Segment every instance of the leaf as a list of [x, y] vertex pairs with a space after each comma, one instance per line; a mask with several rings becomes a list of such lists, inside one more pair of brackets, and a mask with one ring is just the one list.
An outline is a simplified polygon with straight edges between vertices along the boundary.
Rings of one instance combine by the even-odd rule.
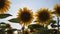
[[52, 28], [56, 27], [60, 27], [60, 24], [59, 26], [57, 25], [51, 24], [51, 25]]
[[44, 27], [38, 24], [31, 24], [33, 25], [29, 25], [28, 28], [33, 29], [35, 29], [40, 30], [44, 28]]
[[40, 33], [43, 34], [55, 34], [53, 33], [57, 34], [57, 30], [55, 29], [46, 29], [48, 30], [44, 30]]
[[55, 24], [57, 22], [55, 20], [51, 20], [50, 23]]
[[52, 29], [53, 28], [58, 26], [56, 25], [51, 24]]
[[7, 23], [1, 22], [0, 24], [5, 24]]
[[0, 19], [1, 19], [8, 17], [13, 15], [7, 14], [0, 14]]
[[0, 30], [0, 34], [5, 34], [5, 31], [4, 30]]
[[14, 19], [8, 20], [8, 21], [16, 23], [17, 23], [21, 22], [16, 18], [12, 18]]
[[34, 29], [42, 31], [44, 28], [44, 27], [38, 24], [32, 24], [27, 27], [32, 31], [29, 32], [34, 32]]
[[7, 28], [6, 23], [2, 22], [0, 24], [0, 28], [4, 29]]
[[11, 30], [16, 31], [18, 29], [13, 29]]
[[[56, 27], [54, 24], [57, 22], [54, 20], [52, 20], [50, 21], [51, 27]], [[51, 23], [52, 23], [52, 24], [51, 25]]]

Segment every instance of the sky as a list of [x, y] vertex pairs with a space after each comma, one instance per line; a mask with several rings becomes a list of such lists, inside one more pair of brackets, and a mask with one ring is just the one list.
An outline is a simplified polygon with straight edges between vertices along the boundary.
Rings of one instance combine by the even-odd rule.
[[21, 29], [22, 27], [23, 26], [17, 23], [13, 23], [8, 21], [10, 19], [18, 17], [17, 16], [17, 15], [19, 8], [27, 7], [28, 8], [34, 12], [35, 14], [37, 10], [41, 8], [50, 8], [48, 9], [53, 10], [54, 5], [56, 4], [60, 4], [60, 0], [8, 0], [11, 2], [9, 11], [5, 13], [7, 13], [13, 15], [4, 19], [0, 19], [0, 22], [5, 22], [10, 24], [12, 28]]

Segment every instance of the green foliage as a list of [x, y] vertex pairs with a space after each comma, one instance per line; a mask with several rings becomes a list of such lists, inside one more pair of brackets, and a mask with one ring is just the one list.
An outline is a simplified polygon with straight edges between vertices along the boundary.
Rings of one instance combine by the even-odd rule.
[[11, 30], [16, 31], [18, 29], [13, 29]]
[[6, 23], [2, 22], [0, 24], [0, 28], [5, 29], [7, 28]]
[[27, 27], [31, 29], [43, 30], [44, 28], [44, 27], [38, 24], [32, 24]]
[[7, 14], [0, 14], [0, 19], [1, 19], [8, 17], [13, 15]]
[[19, 23], [20, 21], [16, 18], [14, 18], [7, 21], [9, 21], [15, 23]]
[[51, 24], [52, 22], [51, 27], [58, 27], [55, 25], [53, 25], [57, 22], [55, 20], [51, 20], [50, 22]]
[[48, 25], [52, 23], [53, 25], [57, 22], [55, 20], [51, 20], [49, 21], [50, 23]]
[[4, 30], [0, 30], [0, 34], [5, 34], [5, 31]]
[[54, 20], [52, 20], [51, 23], [54, 24], [57, 22]]
[[59, 30], [53, 29], [46, 29], [48, 30], [44, 30], [40, 33], [43, 34], [57, 34], [57, 31]]

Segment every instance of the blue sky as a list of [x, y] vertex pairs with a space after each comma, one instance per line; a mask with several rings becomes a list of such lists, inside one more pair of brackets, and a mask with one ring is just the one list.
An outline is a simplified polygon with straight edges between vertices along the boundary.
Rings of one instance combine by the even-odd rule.
[[34, 12], [35, 14], [37, 10], [41, 8], [48, 8], [52, 10], [53, 10], [54, 5], [56, 4], [60, 4], [60, 0], [9, 0], [11, 3], [9, 11], [6, 13], [12, 14], [10, 15], [14, 15], [4, 19], [0, 19], [0, 22], [5, 22], [11, 24], [12, 27], [14, 28], [21, 29], [21, 24], [20, 26], [17, 22], [17, 24], [9, 22], [8, 20], [14, 18], [16, 18], [19, 8], [27, 7], [28, 8]]

